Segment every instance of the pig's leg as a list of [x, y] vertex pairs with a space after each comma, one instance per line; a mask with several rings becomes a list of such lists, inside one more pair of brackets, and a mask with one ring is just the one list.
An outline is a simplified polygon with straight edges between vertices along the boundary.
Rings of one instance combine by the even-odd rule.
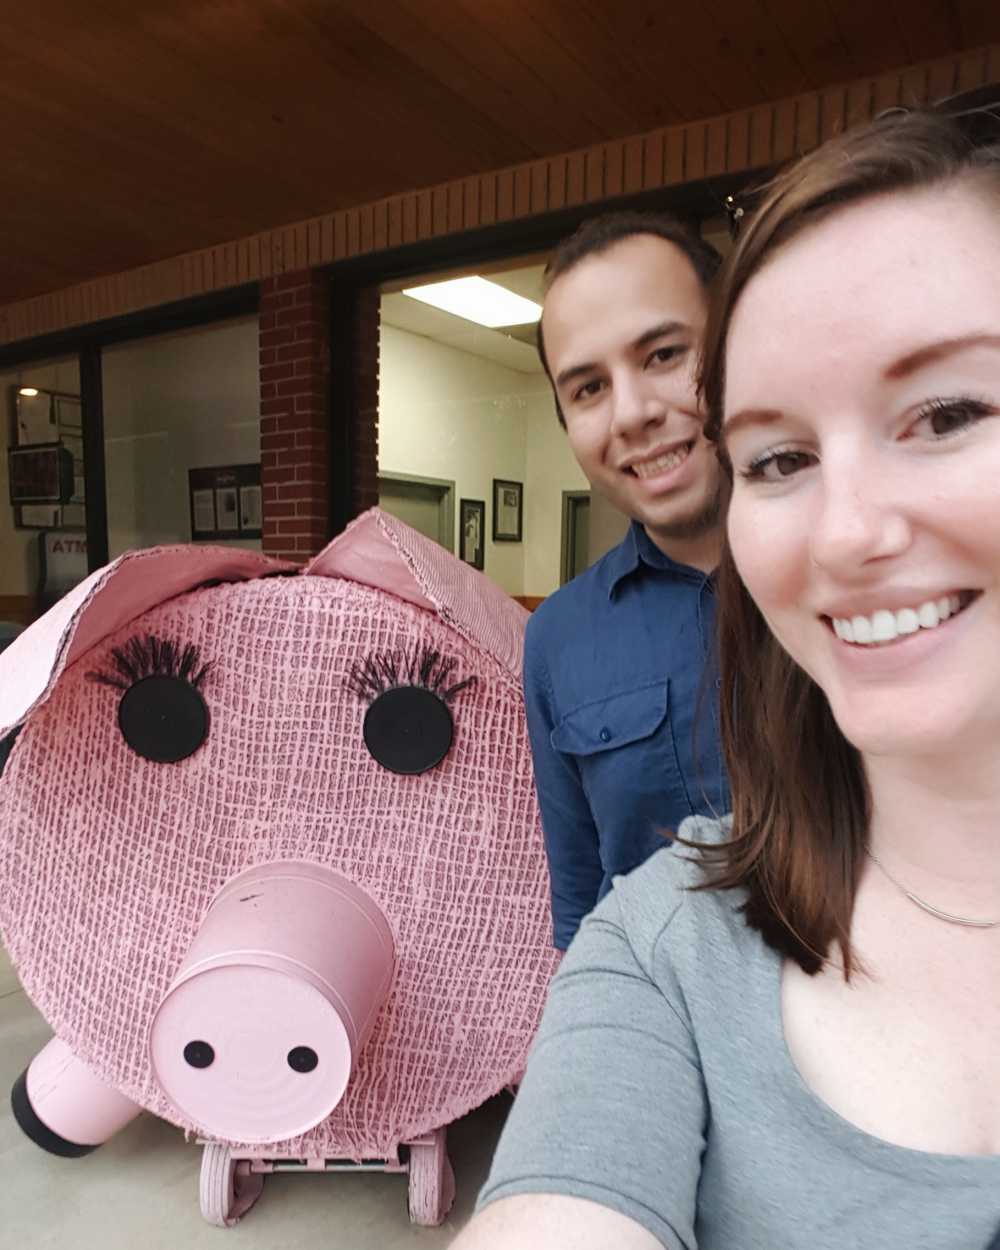
[[35, 1058], [14, 1085], [11, 1095], [12, 1110], [20, 1127], [33, 1142], [53, 1154], [65, 1157], [78, 1157], [89, 1153], [107, 1140], [139, 1114], [141, 1108], [100, 1080], [57, 1038], [49, 1042]]

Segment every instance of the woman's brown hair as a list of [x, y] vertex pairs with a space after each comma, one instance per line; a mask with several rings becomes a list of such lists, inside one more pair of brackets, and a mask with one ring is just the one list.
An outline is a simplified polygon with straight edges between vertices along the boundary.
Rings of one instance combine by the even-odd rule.
[[[718, 574], [721, 730], [733, 801], [732, 835], [725, 844], [702, 848], [710, 874], [705, 888], [746, 888], [745, 918], [770, 946], [794, 960], [810, 975], [820, 971], [834, 946], [840, 947], [845, 978], [856, 966], [849, 941], [854, 901], [868, 840], [870, 796], [859, 752], [841, 734], [822, 691], [778, 644], [743, 584], [726, 543]], [[789, 239], [848, 205], [878, 195], [910, 192], [963, 180], [1000, 193], [1000, 107], [957, 114], [895, 111], [858, 130], [839, 135], [777, 176], [761, 193], [719, 275], [707, 324], [700, 383], [708, 414], [705, 432], [716, 444], [724, 471], [732, 478], [723, 435], [726, 341], [734, 309], [749, 280]]]

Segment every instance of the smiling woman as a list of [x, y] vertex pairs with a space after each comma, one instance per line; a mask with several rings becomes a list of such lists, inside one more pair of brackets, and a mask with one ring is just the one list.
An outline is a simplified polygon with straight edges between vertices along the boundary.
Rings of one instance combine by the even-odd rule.
[[[931, 776], [967, 779], [966, 798], [977, 788], [970, 770], [1000, 728], [1000, 684], [986, 679], [995, 662], [1000, 460], [1000, 250], [1000, 161], [995, 148], [970, 145], [959, 123], [938, 116], [894, 114], [862, 133], [833, 142], [772, 187], [739, 243], [709, 320], [703, 384], [710, 411], [708, 427], [733, 484], [720, 594], [725, 686], [731, 691], [731, 754], [743, 774], [725, 880], [800, 880], [807, 861], [825, 868], [804, 873], [812, 887], [793, 900], [751, 892], [756, 906], [807, 971], [817, 969], [834, 941], [850, 971], [852, 910], [864, 877], [868, 841], [893, 840], [878, 812], [879, 782], [923, 763]], [[885, 852], [889, 861], [907, 861], [926, 888], [963, 893], [959, 839], [933, 830]], [[984, 847], [972, 834], [978, 868], [964, 875], [983, 891]], [[1000, 901], [1000, 843], [988, 874]], [[827, 810], [814, 811], [817, 780]], [[749, 748], [767, 742], [764, 763]]]
[[995, 1073], [1000, 1017], [1000, 467], [1000, 122], [993, 147], [948, 117], [898, 112], [813, 152], [768, 187], [723, 270], [708, 321], [703, 376], [709, 433], [731, 485], [727, 550], [719, 573], [722, 729], [735, 809], [730, 819], [686, 822], [679, 842], [622, 879], [582, 927], [554, 982], [538, 1042], [463, 1250], [534, 1250], [554, 1244], [705, 1250], [979, 1249], [1000, 1244], [1000, 1097]]

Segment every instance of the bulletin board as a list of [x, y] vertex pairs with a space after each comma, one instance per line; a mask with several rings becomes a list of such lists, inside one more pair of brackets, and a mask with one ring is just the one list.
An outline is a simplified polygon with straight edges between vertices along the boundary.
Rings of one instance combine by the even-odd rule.
[[260, 463], [231, 466], [188, 469], [190, 506], [191, 541], [221, 541], [246, 538], [260, 538], [262, 534], [262, 500]]

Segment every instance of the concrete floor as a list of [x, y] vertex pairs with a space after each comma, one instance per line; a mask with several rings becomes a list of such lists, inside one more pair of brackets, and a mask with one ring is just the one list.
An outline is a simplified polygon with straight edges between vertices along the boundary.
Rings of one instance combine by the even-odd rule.
[[185, 1142], [180, 1131], [148, 1115], [141, 1116], [104, 1147], [81, 1159], [65, 1160], [48, 1155], [24, 1137], [10, 1113], [8, 1090], [51, 1033], [21, 988], [6, 955], [0, 947], [0, 1245], [21, 1250], [62, 1250], [71, 1245], [77, 1250], [172, 1250], [213, 1246], [217, 1250], [319, 1250], [437, 1250], [448, 1245], [468, 1218], [486, 1172], [509, 1102], [503, 1095], [450, 1128], [449, 1151], [456, 1175], [458, 1196], [451, 1214], [441, 1229], [417, 1229], [408, 1221], [405, 1176], [377, 1174], [279, 1175], [268, 1178], [258, 1203], [238, 1226], [228, 1230], [211, 1227], [201, 1219], [198, 1202], [200, 1147]]

